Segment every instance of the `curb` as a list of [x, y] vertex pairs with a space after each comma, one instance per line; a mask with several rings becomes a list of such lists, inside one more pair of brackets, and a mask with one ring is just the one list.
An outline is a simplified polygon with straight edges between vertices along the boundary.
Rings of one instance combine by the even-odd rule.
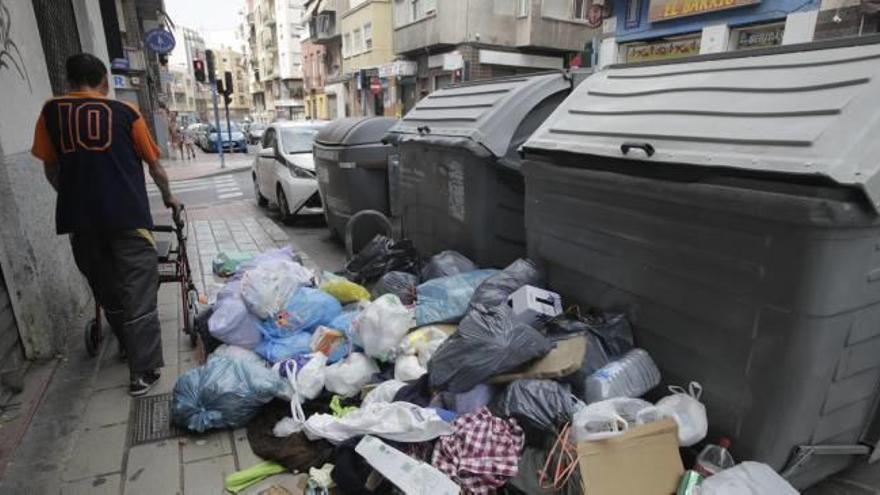
[[187, 180], [191, 180], [214, 177], [217, 176], [227, 175], [244, 171], [250, 170], [253, 166], [249, 165], [248, 166], [222, 169], [220, 169], [210, 172], [204, 174], [170, 179], [170, 183]]

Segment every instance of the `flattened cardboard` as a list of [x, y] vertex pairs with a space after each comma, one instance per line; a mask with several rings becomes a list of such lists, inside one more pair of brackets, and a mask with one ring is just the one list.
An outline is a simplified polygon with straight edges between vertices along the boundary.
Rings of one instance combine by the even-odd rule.
[[586, 336], [577, 336], [566, 340], [558, 341], [555, 348], [542, 358], [537, 360], [521, 371], [496, 376], [489, 381], [493, 384], [502, 384], [521, 379], [548, 379], [568, 376], [581, 368], [586, 353], [587, 341]]
[[679, 451], [677, 425], [671, 418], [632, 428], [622, 435], [602, 440], [577, 443], [584, 495], [665, 495], [674, 494], [684, 470]]

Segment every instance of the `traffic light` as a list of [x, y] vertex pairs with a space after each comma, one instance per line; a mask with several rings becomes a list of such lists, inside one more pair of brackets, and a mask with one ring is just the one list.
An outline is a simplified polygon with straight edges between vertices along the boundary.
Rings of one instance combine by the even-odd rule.
[[197, 59], [193, 59], [193, 65], [195, 77], [196, 80], [201, 83], [205, 83], [207, 79], [206, 80], [205, 64], [203, 60]]
[[228, 96], [234, 93], [233, 76], [232, 72], [226, 70], [224, 74], [225, 86], [225, 94]]
[[207, 63], [207, 71], [208, 81], [216, 81], [215, 63], [214, 52], [211, 50], [206, 50], [205, 54]]
[[232, 96], [228, 93], [224, 93], [223, 95], [225, 103], [226, 107], [227, 106], [231, 104], [233, 100]]

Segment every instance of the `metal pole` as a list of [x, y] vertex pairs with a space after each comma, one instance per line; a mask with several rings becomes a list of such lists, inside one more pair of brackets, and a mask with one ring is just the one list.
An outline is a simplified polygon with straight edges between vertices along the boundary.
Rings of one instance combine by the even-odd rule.
[[218, 151], [220, 155], [221, 169], [225, 167], [225, 160], [222, 142], [222, 131], [220, 127], [220, 120], [217, 88], [216, 83], [212, 81], [211, 85], [216, 130]]
[[227, 124], [229, 141], [232, 142], [232, 136], [230, 120], [229, 111], [229, 104], [225, 97], [224, 100], [225, 110], [226, 122]]

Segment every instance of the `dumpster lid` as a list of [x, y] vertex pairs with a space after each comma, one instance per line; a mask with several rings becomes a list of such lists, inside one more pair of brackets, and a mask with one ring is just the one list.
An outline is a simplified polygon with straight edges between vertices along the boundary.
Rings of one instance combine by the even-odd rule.
[[569, 76], [560, 70], [550, 73], [544, 73], [507, 77], [467, 83], [438, 90], [424, 98], [391, 129], [391, 133], [409, 139], [416, 139], [420, 136], [445, 136], [470, 139], [482, 145], [498, 157], [504, 156], [519, 125], [537, 105], [548, 97], [572, 87]]
[[880, 38], [845, 43], [807, 44], [780, 50], [731, 57], [703, 58], [681, 63], [617, 66], [593, 75], [575, 89], [524, 145], [525, 152], [558, 151], [633, 159], [648, 162], [673, 163], [779, 173], [825, 176], [843, 185], [862, 186], [876, 209], [880, 209]]
[[398, 120], [392, 117], [349, 117], [334, 120], [322, 128], [317, 135], [314, 142], [327, 145], [358, 145], [379, 143], [389, 130]]

